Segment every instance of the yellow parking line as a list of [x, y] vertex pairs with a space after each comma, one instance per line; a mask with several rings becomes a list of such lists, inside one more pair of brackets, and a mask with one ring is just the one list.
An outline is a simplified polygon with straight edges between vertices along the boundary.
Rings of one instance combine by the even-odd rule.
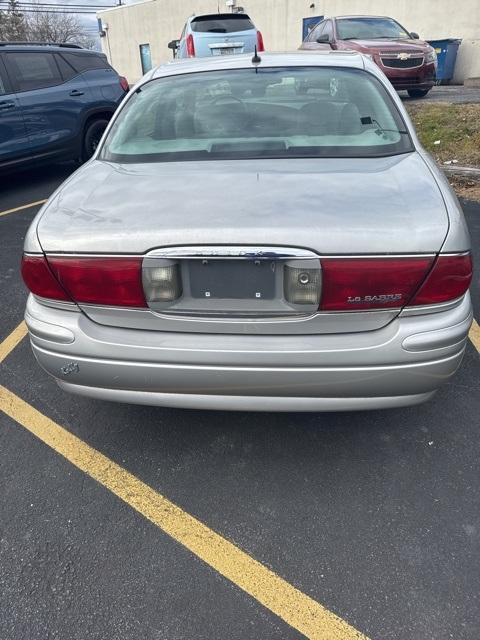
[[13, 208], [0, 212], [0, 217], [4, 216], [8, 214], [16, 212], [36, 206], [44, 204], [47, 200], [48, 199], [44, 199], [37, 201]]
[[0, 342], [0, 363], [12, 352], [27, 333], [27, 329], [26, 325], [23, 320], [1, 344]]
[[98, 451], [41, 413], [4, 387], [0, 386], [0, 409], [83, 472], [98, 482], [182, 545], [287, 623], [308, 638], [319, 640], [367, 640], [365, 636], [320, 604], [294, 587], [279, 576], [217, 533], [170, 501]]
[[480, 327], [476, 320], [474, 318], [469, 334], [470, 339], [477, 350], [480, 354]]
[[[316, 601], [300, 591], [217, 533], [170, 501], [111, 460], [48, 418], [4, 387], [0, 386], [0, 409], [51, 448], [89, 476], [94, 479], [202, 560], [308, 638], [318, 640], [369, 640], [364, 635]], [[8, 356], [27, 333], [24, 321], [0, 344], [0, 363]], [[480, 353], [480, 327], [474, 319], [469, 338]]]

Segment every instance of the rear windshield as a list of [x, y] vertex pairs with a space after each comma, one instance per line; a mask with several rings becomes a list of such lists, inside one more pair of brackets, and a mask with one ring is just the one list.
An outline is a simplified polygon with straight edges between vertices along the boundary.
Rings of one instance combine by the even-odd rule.
[[412, 141], [401, 117], [389, 94], [377, 79], [366, 71], [319, 67], [287, 68], [243, 69], [193, 73], [152, 80], [134, 93], [116, 119], [102, 148], [101, 158], [118, 162], [140, 162], [250, 158], [304, 157], [372, 157], [402, 153], [413, 150]]
[[255, 28], [249, 17], [244, 14], [215, 14], [217, 15], [200, 16], [191, 20], [191, 28], [193, 32], [210, 33], [229, 33], [250, 30]]
[[339, 39], [411, 39], [410, 34], [398, 23], [394, 20], [389, 18], [350, 18], [346, 19], [337, 19], [337, 31]]

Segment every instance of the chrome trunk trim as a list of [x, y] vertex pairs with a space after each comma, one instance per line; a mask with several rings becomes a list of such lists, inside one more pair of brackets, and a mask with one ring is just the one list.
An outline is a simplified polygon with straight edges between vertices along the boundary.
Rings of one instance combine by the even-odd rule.
[[320, 259], [319, 255], [309, 250], [301, 248], [260, 246], [234, 246], [230, 245], [220, 246], [212, 246], [207, 245], [201, 246], [170, 247], [155, 249], [144, 256], [149, 258], [190, 259], [199, 259], [207, 257], [211, 259], [263, 259], [267, 260], [286, 259]]

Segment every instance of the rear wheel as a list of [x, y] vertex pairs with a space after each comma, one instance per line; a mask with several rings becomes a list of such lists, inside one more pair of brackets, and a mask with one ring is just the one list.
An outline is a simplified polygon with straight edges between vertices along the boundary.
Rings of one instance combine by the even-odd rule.
[[86, 128], [84, 138], [82, 152], [82, 160], [87, 161], [93, 155], [96, 150], [103, 133], [108, 124], [108, 120], [104, 119], [98, 119], [91, 122]]
[[408, 92], [409, 96], [413, 98], [422, 98], [426, 96], [429, 93], [430, 89], [409, 89]]

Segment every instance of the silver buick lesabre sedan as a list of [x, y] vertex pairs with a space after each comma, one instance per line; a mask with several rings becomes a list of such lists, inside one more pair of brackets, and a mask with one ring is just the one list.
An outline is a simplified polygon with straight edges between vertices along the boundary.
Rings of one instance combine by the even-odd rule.
[[459, 204], [442, 174], [420, 145], [408, 116], [388, 80], [371, 60], [355, 52], [298, 53], [177, 61], [152, 71], [130, 92], [110, 124], [92, 160], [70, 177], [53, 195], [34, 220], [25, 241], [22, 272], [30, 293], [25, 316], [36, 359], [64, 390], [100, 399], [191, 408], [246, 410], [352, 410], [406, 406], [425, 401], [455, 373], [462, 360], [472, 316], [468, 289], [472, 275], [469, 237]]

